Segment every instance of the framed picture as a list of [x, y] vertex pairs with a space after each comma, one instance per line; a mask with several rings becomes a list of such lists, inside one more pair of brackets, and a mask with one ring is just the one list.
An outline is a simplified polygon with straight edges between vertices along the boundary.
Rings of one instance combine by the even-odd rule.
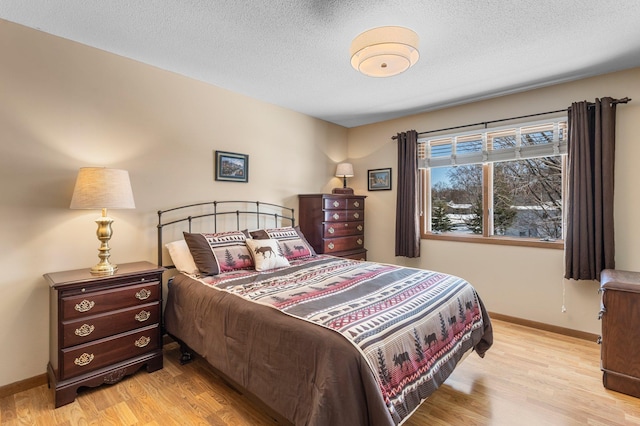
[[391, 190], [391, 168], [385, 168], [379, 169], [368, 170], [368, 191], [381, 190]]
[[220, 181], [248, 182], [248, 163], [249, 159], [248, 155], [219, 151], [215, 151], [215, 180]]

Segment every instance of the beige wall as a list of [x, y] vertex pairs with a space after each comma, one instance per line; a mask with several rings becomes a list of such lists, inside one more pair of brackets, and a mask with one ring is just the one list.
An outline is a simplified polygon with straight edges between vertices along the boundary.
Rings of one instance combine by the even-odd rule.
[[[143, 260], [155, 261], [157, 210], [190, 202], [220, 199], [258, 199], [297, 207], [297, 193], [321, 192], [339, 184], [333, 164], [346, 158], [346, 129], [146, 65], [0, 20], [0, 271], [0, 343], [0, 386], [43, 374], [48, 360], [48, 287], [41, 275], [47, 272], [88, 267], [97, 264], [96, 211], [68, 210], [77, 171], [82, 166], [104, 166], [129, 169], [137, 208], [133, 210], [113, 210], [108, 213], [115, 219], [111, 259], [116, 263]], [[222, 150], [250, 154], [249, 184], [214, 181], [213, 150]]]
[[[616, 266], [621, 269], [640, 270], [640, 222], [637, 218], [640, 210], [640, 167], [636, 164], [640, 156], [640, 68], [630, 70], [474, 103], [421, 114], [348, 130], [349, 156], [353, 161], [356, 175], [349, 183], [358, 193], [367, 195], [367, 225], [365, 239], [371, 260], [403, 264], [447, 272], [467, 279], [475, 285], [490, 311], [525, 319], [592, 333], [599, 333], [600, 325], [596, 318], [599, 307], [598, 285], [594, 282], [566, 282], [566, 313], [561, 312], [563, 300], [563, 251], [558, 250], [427, 240], [422, 241], [422, 257], [416, 260], [395, 257], [393, 244], [395, 229], [395, 196], [397, 163], [396, 144], [390, 138], [398, 132], [411, 129], [424, 131], [566, 108], [573, 102], [607, 96], [621, 98], [627, 96], [634, 99], [630, 104], [618, 106], [617, 129], [615, 210], [616, 232]], [[393, 167], [393, 191], [368, 192], [366, 179], [367, 169]]]

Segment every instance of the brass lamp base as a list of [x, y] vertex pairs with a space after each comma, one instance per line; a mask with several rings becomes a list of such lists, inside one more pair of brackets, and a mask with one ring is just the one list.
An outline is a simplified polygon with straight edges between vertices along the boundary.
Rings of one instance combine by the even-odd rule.
[[117, 270], [117, 265], [112, 264], [109, 262], [110, 250], [108, 243], [112, 235], [112, 230], [111, 225], [114, 219], [107, 217], [107, 209], [102, 209], [102, 216], [95, 221], [98, 225], [97, 236], [101, 243], [99, 249], [99, 254], [100, 262], [91, 268], [90, 272], [94, 275], [113, 275]]
[[332, 193], [335, 194], [352, 195], [354, 194], [354, 190], [352, 188], [346, 187], [342, 187], [344, 188], [333, 188]]

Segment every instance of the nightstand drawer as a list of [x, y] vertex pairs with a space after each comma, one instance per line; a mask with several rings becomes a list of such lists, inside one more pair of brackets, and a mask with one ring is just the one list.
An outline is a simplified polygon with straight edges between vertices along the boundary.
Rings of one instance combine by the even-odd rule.
[[160, 286], [159, 281], [151, 281], [145, 283], [101, 291], [89, 292], [80, 295], [62, 298], [62, 307], [61, 320], [68, 320], [90, 316], [114, 310], [145, 304], [154, 301], [160, 300]]
[[339, 252], [349, 250], [363, 248], [364, 244], [364, 236], [360, 235], [341, 237], [337, 238], [325, 239], [323, 241], [324, 254], [331, 254], [335, 252]]
[[335, 210], [333, 211], [324, 211], [324, 222], [333, 222], [356, 221], [364, 221], [364, 210]]
[[63, 370], [60, 375], [62, 379], [77, 376], [109, 365], [122, 360], [144, 354], [159, 348], [159, 324], [101, 340], [88, 344], [62, 350], [63, 364]]
[[359, 235], [363, 234], [364, 230], [364, 222], [331, 222], [323, 224], [323, 235], [325, 238], [329, 238], [345, 236], [354, 235]]
[[62, 326], [63, 342], [62, 346], [65, 348], [75, 345], [90, 342], [105, 337], [136, 329], [140, 327], [159, 323], [159, 315], [160, 307], [159, 302], [152, 302], [152, 303], [112, 312], [80, 319], [68, 322], [63, 322]]

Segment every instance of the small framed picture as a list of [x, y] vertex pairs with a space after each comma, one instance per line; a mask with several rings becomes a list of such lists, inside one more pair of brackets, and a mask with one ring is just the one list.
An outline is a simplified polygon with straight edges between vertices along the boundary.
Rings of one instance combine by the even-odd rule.
[[215, 180], [220, 181], [248, 182], [248, 167], [249, 155], [219, 151], [215, 151]]
[[385, 168], [379, 169], [368, 170], [368, 191], [381, 190], [391, 190], [391, 168]]

